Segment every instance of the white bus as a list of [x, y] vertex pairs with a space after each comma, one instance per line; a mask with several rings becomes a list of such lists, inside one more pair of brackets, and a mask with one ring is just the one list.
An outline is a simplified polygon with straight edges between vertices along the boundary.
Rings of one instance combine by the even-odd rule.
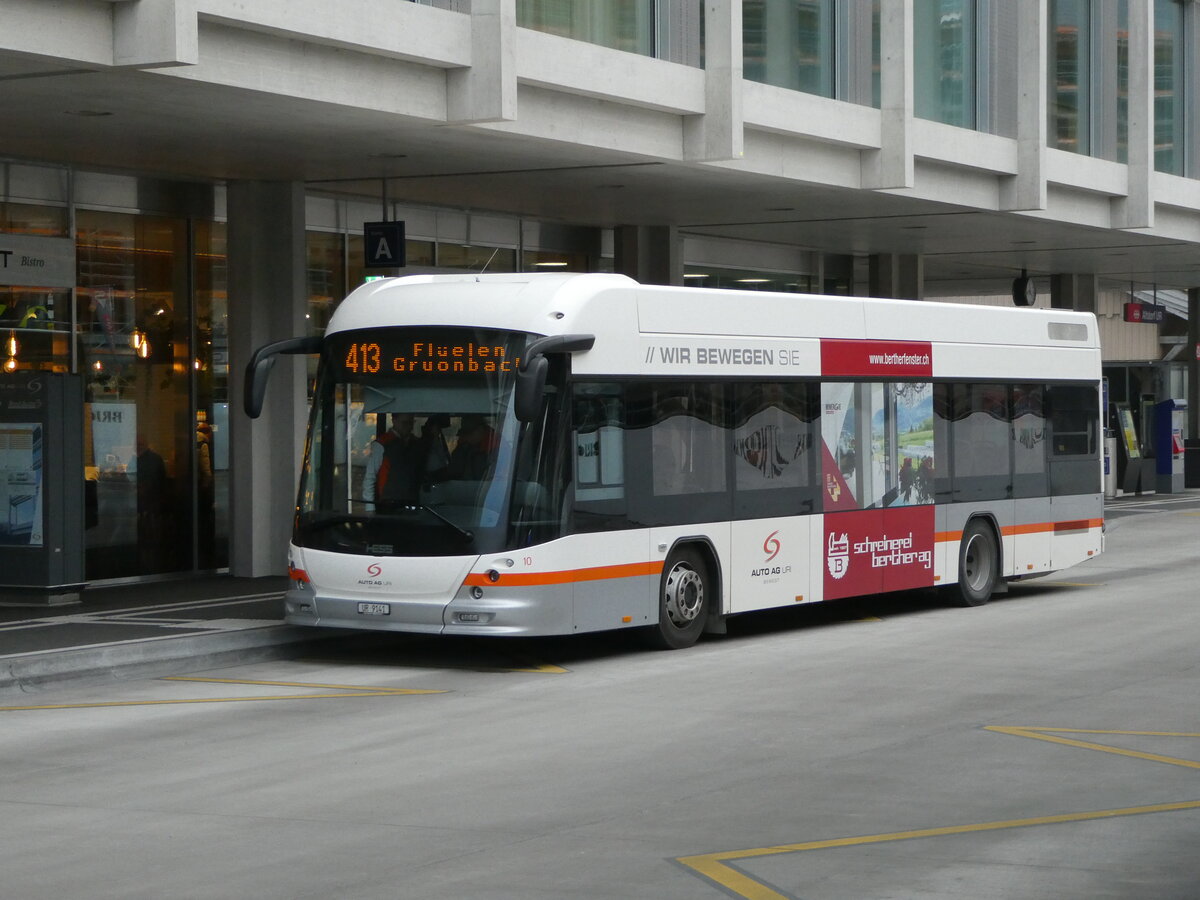
[[[864, 594], [938, 586], [963, 605], [981, 605], [1008, 581], [1072, 566], [1101, 552], [1103, 543], [1099, 346], [1095, 318], [1085, 313], [876, 299], [644, 286], [617, 274], [422, 275], [375, 281], [358, 288], [336, 309], [324, 337], [283, 341], [260, 349], [247, 369], [245, 407], [256, 416], [275, 353], [321, 353], [292, 537], [288, 623], [462, 635], [551, 635], [637, 627], [663, 648], [688, 647], [705, 631], [721, 632], [728, 615]], [[395, 417], [405, 438], [371, 448]], [[391, 472], [385, 486], [371, 454], [389, 455]]]

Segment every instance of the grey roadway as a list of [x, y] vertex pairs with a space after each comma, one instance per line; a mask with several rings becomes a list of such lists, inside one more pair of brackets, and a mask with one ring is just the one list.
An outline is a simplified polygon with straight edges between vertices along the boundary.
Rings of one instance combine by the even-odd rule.
[[358, 636], [321, 645], [304, 657], [192, 672], [190, 677], [116, 681], [4, 696], [0, 722], [0, 897], [407, 898], [462, 900], [513, 898], [855, 898], [1195, 898], [1200, 896], [1200, 650], [1200, 502], [1192, 496], [1125, 503], [1110, 511], [1107, 554], [1041, 582], [1031, 582], [979, 609], [949, 609], [920, 594], [737, 619], [727, 635], [675, 653], [641, 651], [621, 635], [505, 643]]

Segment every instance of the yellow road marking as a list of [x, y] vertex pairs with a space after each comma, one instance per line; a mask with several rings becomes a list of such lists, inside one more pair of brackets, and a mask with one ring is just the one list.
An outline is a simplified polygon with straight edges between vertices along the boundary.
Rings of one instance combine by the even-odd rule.
[[1200, 809], [1200, 800], [1008, 820], [815, 841], [755, 849], [708, 854], [677, 858], [680, 863], [746, 900], [791, 900], [724, 863], [728, 860], [741, 860], [787, 853], [855, 846], [1028, 827], [1185, 810]]
[[367, 686], [281, 681], [213, 678], [194, 676], [166, 676], [158, 680], [224, 684], [313, 688], [360, 692], [376, 692], [406, 694], [443, 693], [447, 691], [431, 690], [371, 687]]
[[519, 654], [515, 654], [511, 657], [515, 660], [526, 663], [526, 667], [506, 669], [499, 670], [521, 673], [544, 674], [569, 674], [569, 670], [563, 667], [547, 663], [542, 663], [531, 657], [527, 657]]
[[[1200, 809], [1200, 800], [1188, 801], [1036, 817], [821, 840], [767, 847], [679, 857], [676, 861], [729, 892], [746, 900], [791, 900], [728, 863], [782, 854], [1010, 829], [1186, 810]], [[1200, 738], [1200, 733], [1001, 726], [986, 726], [984, 730], [1173, 765], [1200, 769], [1200, 762], [1121, 748], [1093, 742], [1057, 736], [1066, 734], [1189, 738]]]
[[1083, 749], [1087, 749], [1151, 761], [1190, 768], [1200, 769], [1200, 762], [1121, 748], [1092, 742], [1058, 737], [1057, 734], [1076, 734], [1200, 738], [1200, 733], [1069, 729], [1032, 727], [994, 726], [986, 726], [985, 730], [1010, 735], [1035, 739]]
[[0, 711], [28, 711], [192, 704], [354, 698], [448, 693], [443, 690], [410, 689], [398, 688], [378, 688], [363, 686], [292, 682], [210, 678], [183, 676], [168, 676], [159, 680], [260, 686], [293, 687], [338, 691], [340, 693], [316, 693], [273, 695], [261, 695], [241, 697], [193, 698], [150, 700], [107, 701], [69, 704], [50, 704], [19, 706], [0, 706]]

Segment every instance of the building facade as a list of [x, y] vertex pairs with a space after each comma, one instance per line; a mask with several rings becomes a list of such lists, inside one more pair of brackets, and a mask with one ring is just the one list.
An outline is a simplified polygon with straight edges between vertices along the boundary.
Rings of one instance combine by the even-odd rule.
[[1129, 405], [1148, 444], [1153, 403], [1171, 397], [1190, 399], [1189, 437], [1197, 438], [1200, 268], [1200, 7], [1187, 0], [347, 0], [0, 0], [0, 334], [5, 340], [0, 379], [31, 370], [77, 375], [83, 381], [83, 472], [46, 472], [46, 477], [86, 479], [85, 580], [134, 579], [218, 568], [252, 576], [283, 571], [307, 401], [307, 366], [283, 362], [261, 420], [240, 415], [240, 374], [255, 345], [320, 330], [338, 301], [364, 278], [363, 224], [404, 220], [408, 271], [622, 271], [646, 282], [1008, 303], [1017, 278], [1030, 278], [1039, 304], [1091, 310], [1100, 317], [1111, 400]]

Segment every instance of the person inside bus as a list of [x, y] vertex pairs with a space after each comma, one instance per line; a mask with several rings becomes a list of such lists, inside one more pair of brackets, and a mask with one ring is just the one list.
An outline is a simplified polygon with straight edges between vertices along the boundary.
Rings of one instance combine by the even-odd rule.
[[448, 474], [451, 455], [444, 434], [444, 429], [450, 426], [450, 417], [445, 414], [435, 414], [429, 416], [423, 424], [419, 441], [419, 458], [424, 460], [423, 484], [432, 484], [445, 480]]
[[494, 430], [489, 426], [483, 416], [475, 415], [467, 415], [462, 417], [457, 436], [457, 444], [450, 457], [447, 473], [449, 479], [480, 480], [486, 477], [494, 454], [497, 448], [497, 442]]
[[391, 427], [372, 442], [363, 481], [362, 494], [368, 511], [373, 510], [385, 511], [416, 502], [420, 479], [423, 473], [418, 439], [414, 434], [414, 419], [411, 414], [399, 413], [391, 415]]

